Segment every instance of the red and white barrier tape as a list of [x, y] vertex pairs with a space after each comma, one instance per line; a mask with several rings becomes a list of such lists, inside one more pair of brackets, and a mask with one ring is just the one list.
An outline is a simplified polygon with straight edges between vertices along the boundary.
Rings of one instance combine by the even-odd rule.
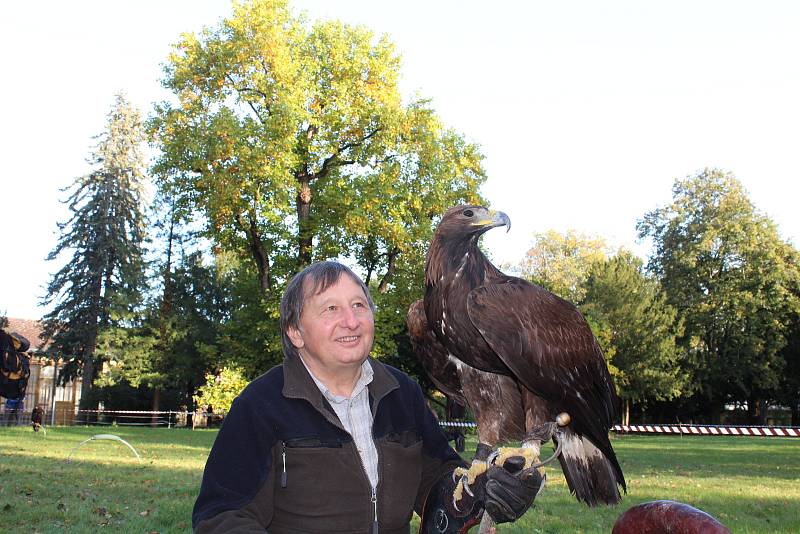
[[657, 425], [614, 425], [613, 430], [618, 433], [643, 433], [666, 434], [744, 436], [779, 437], [800, 437], [800, 428], [796, 427], [732, 426], [698, 425]]
[[[800, 437], [800, 428], [796, 427], [732, 426], [698, 425], [662, 425], [654, 424], [652, 425], [614, 425], [612, 429], [618, 433], [639, 433], [662, 434], [693, 435], [751, 436], [770, 437]], [[440, 426], [447, 427], [457, 427], [474, 428], [476, 423], [455, 421], [440, 421]]]

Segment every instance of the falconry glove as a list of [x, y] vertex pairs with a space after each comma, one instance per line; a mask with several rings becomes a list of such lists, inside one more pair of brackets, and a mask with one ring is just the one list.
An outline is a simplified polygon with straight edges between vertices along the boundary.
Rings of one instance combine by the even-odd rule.
[[487, 471], [476, 478], [469, 491], [463, 490], [455, 501], [454, 492], [456, 488], [456, 480], [449, 474], [441, 478], [431, 490], [425, 503], [421, 523], [420, 534], [466, 534], [472, 526], [479, 524], [484, 509], [496, 523], [513, 522], [520, 518], [531, 506], [537, 494], [544, 487], [544, 477], [535, 469], [524, 469], [525, 458], [517, 455], [506, 459], [502, 467], [492, 465]]
[[457, 482], [453, 475], [449, 473], [441, 478], [430, 490], [424, 505], [420, 527], [419, 534], [466, 534], [471, 527], [479, 523], [484, 510], [482, 489], [485, 485], [479, 482], [485, 482], [485, 475], [481, 476], [476, 483], [475, 492], [471, 495], [464, 493], [457, 503], [454, 502], [454, 492], [456, 488]]
[[531, 506], [536, 496], [543, 487], [545, 480], [541, 473], [535, 468], [523, 469], [525, 459], [519, 455], [507, 459], [502, 467], [494, 466], [489, 467], [486, 476], [484, 504], [486, 511], [496, 523], [513, 522], [520, 518]]

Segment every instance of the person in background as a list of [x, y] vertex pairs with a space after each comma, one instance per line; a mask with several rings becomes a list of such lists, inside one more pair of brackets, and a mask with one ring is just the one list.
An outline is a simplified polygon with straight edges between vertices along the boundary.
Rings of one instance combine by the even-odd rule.
[[485, 509], [497, 523], [517, 520], [531, 505], [543, 481], [536, 469], [514, 472], [493, 465], [458, 499], [454, 498], [454, 468], [467, 465], [449, 445], [416, 382], [403, 373], [370, 357], [374, 335], [374, 305], [367, 287], [359, 277], [343, 264], [328, 261], [312, 264], [290, 280], [281, 301], [280, 316], [284, 362], [251, 382], [233, 403], [209, 455], [193, 514], [193, 528], [196, 533], [261, 532], [267, 530], [272, 534], [335, 533], [408, 534], [413, 510], [422, 517], [422, 532], [456, 532], [479, 521]]
[[39, 404], [32, 409], [31, 418], [32, 427], [35, 432], [38, 432], [42, 427], [44, 412], [43, 408]]
[[16, 426], [18, 423], [19, 415], [24, 409], [24, 399], [22, 398], [14, 399], [8, 398], [5, 403], [6, 421], [6, 426]]

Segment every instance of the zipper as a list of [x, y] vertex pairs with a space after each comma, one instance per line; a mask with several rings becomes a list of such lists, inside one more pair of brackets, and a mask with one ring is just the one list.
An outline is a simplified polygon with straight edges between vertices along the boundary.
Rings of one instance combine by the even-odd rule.
[[374, 519], [372, 527], [372, 531], [371, 534], [379, 534], [378, 524], [377, 507], [377, 495], [376, 488], [372, 488], [371, 502], [373, 503], [374, 509]]
[[[377, 486], [373, 487], [368, 475], [366, 466], [360, 452], [358, 451], [354, 438], [353, 440], [353, 445], [356, 446], [356, 454], [361, 464], [363, 472], [367, 482], [371, 489], [371, 496], [370, 500], [373, 505], [374, 511], [374, 515], [371, 534], [379, 534], [379, 530], [377, 508]], [[349, 399], [347, 407], [347, 415], [350, 425], [351, 430], [354, 428], [351, 409], [352, 409], [352, 399]], [[372, 430], [370, 427], [370, 439], [372, 439], [374, 444], [374, 438], [372, 435]], [[380, 464], [380, 459], [378, 456], [378, 467]]]
[[281, 488], [287, 488], [288, 478], [286, 467], [286, 445], [285, 441], [282, 441], [282, 460], [283, 466], [281, 476]]

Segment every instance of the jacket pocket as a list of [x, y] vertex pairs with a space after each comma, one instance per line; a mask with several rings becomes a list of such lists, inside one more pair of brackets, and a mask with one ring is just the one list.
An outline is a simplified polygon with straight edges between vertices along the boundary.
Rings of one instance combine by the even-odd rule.
[[381, 524], [389, 528], [399, 528], [410, 523], [414, 505], [422, 478], [422, 442], [418, 434], [414, 430], [409, 432], [391, 433], [377, 441], [379, 453], [381, 459], [380, 478], [380, 489], [378, 497], [378, 515], [381, 520]]
[[286, 448], [312, 448], [316, 447], [320, 448], [340, 448], [343, 446], [341, 440], [335, 439], [330, 439], [324, 440], [316, 436], [311, 436], [309, 437], [304, 437], [288, 439], [283, 442]]
[[275, 488], [274, 509], [274, 527], [290, 526], [304, 532], [320, 532], [347, 531], [350, 525], [364, 525], [363, 531], [368, 531], [373, 515], [370, 487], [354, 446], [346, 442], [321, 440], [312, 437], [286, 440], [278, 444], [281, 449], [276, 467], [279, 483]]

